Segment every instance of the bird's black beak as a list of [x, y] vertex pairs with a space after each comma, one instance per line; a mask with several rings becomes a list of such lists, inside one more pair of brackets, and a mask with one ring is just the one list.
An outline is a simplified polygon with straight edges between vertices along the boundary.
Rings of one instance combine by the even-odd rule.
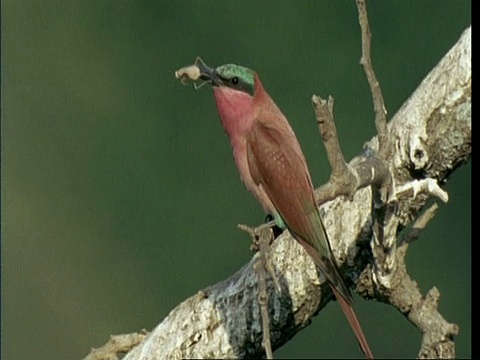
[[197, 57], [195, 62], [195, 66], [199, 69], [200, 73], [200, 79], [210, 83], [215, 86], [219, 86], [223, 84], [223, 80], [219, 77], [214, 68], [211, 68], [206, 65], [200, 57]]

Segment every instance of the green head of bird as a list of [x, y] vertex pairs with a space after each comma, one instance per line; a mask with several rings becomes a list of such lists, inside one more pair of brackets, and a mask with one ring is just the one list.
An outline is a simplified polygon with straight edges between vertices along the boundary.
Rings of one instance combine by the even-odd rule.
[[255, 90], [254, 71], [246, 67], [234, 64], [226, 64], [214, 68], [208, 67], [199, 57], [196, 59], [195, 66], [200, 70], [200, 79], [201, 79], [215, 86], [224, 86], [247, 93], [253, 97]]

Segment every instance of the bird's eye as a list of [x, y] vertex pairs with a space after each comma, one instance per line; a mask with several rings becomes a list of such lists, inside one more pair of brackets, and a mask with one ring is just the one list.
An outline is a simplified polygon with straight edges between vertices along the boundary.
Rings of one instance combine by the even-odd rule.
[[239, 78], [237, 77], [233, 77], [231, 80], [234, 85], [237, 85], [239, 81]]

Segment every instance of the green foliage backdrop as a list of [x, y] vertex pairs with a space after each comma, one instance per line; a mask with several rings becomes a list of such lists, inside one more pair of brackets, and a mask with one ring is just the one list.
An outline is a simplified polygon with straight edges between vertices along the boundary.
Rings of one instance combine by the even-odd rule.
[[[316, 127], [310, 100], [312, 93], [335, 96], [337, 127], [347, 158], [353, 157], [374, 134], [372, 100], [360, 65], [360, 35], [354, 1], [137, 1], [7, 0], [2, 2], [2, 359], [78, 359], [106, 341], [109, 335], [153, 328], [177, 304], [200, 289], [229, 276], [250, 258], [248, 237], [236, 229], [236, 223], [260, 224], [265, 216], [238, 179], [227, 139], [220, 125], [210, 88], [195, 91], [174, 79], [174, 70], [193, 62], [198, 54], [210, 65], [233, 62], [257, 69], [265, 86], [290, 120], [306, 153], [316, 185], [326, 182], [330, 171]], [[470, 22], [470, 1], [423, 1], [372, 1], [368, 4], [373, 38], [373, 62], [382, 86], [389, 114], [393, 115], [428, 72], [453, 45]], [[418, 241], [411, 247], [407, 260], [412, 275], [424, 291], [437, 285], [442, 294], [440, 308], [446, 319], [462, 327], [457, 340], [458, 357], [469, 357], [471, 340], [471, 169], [469, 164], [457, 171], [446, 186], [451, 198]], [[311, 325], [275, 354], [278, 358], [361, 357], [352, 333], [337, 306], [328, 306]], [[420, 334], [391, 307], [358, 299], [356, 307], [376, 356], [414, 358], [419, 348]]]

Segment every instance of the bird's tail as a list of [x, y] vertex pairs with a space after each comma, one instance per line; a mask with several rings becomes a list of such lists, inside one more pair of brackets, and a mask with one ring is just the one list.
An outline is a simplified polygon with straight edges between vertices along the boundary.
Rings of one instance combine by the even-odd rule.
[[297, 234], [296, 238], [310, 255], [321, 271], [326, 278], [350, 325], [358, 341], [362, 351], [368, 359], [374, 359], [361, 326], [355, 314], [352, 306], [353, 298], [349, 289], [340, 273], [325, 229], [319, 213], [316, 211], [309, 214], [310, 225], [308, 234], [309, 242]]
[[340, 292], [336, 289], [334, 285], [330, 283], [330, 286], [346, 317], [359, 343], [360, 347], [362, 351], [365, 355], [367, 359], [373, 359], [373, 355], [370, 349], [366, 338], [364, 334], [361, 326], [357, 318], [352, 306], [350, 302], [345, 299]]

